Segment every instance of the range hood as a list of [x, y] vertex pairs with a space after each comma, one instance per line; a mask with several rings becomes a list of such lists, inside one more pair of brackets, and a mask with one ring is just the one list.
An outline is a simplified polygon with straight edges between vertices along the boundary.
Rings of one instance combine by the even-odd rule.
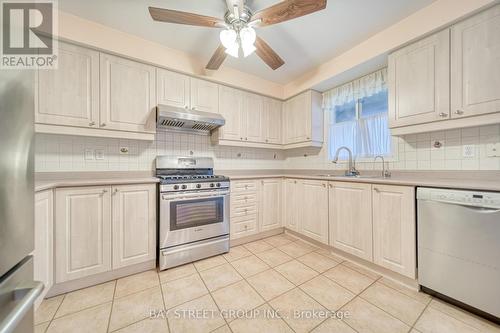
[[212, 131], [225, 124], [225, 119], [220, 114], [205, 112], [184, 108], [175, 107], [166, 105], [157, 105], [157, 128], [180, 131], [197, 133], [200, 134], [210, 134]]

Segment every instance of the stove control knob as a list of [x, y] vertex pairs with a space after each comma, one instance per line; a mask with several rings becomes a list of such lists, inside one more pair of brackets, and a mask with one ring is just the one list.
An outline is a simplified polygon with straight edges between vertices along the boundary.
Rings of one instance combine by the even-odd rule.
[[179, 189], [179, 185], [174, 185], [173, 188], [174, 190], [178, 190]]
[[220, 183], [216, 183], [216, 187], [219, 187], [217, 188], [221, 187], [221, 184]]
[[187, 185], [182, 185], [181, 188], [183, 189], [187, 189]]
[[216, 185], [214, 183], [210, 183], [210, 187], [214, 188], [213, 187]]
[[199, 188], [197, 189], [201, 188], [201, 184], [196, 184], [196, 188]]

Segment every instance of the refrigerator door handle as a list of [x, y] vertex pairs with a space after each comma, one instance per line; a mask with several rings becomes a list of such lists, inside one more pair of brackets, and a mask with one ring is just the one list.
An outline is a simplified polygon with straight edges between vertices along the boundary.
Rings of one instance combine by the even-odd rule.
[[16, 299], [18, 303], [7, 316], [0, 321], [0, 333], [9, 333], [13, 331], [25, 316], [30, 309], [32, 308], [33, 304], [38, 296], [42, 291], [44, 287], [43, 282], [35, 281], [30, 285], [24, 288], [16, 289], [13, 294]]

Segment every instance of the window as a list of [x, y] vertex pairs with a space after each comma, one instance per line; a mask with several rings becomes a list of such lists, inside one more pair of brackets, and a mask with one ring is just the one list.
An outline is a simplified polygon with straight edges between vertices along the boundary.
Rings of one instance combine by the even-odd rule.
[[[324, 108], [330, 111], [329, 154], [331, 160], [339, 147], [344, 146], [350, 148], [356, 158], [371, 158], [379, 155], [392, 156], [391, 143], [391, 137], [388, 125], [388, 95], [385, 83], [386, 69], [380, 71], [325, 93], [323, 103]], [[340, 159], [346, 159], [348, 155], [343, 150], [340, 155]]]

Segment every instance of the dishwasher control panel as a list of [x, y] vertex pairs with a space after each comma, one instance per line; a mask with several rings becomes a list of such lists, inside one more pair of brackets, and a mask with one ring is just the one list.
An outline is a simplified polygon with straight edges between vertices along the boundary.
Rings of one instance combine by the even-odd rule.
[[445, 202], [464, 205], [481, 207], [500, 208], [500, 193], [462, 190], [441, 189], [429, 188], [417, 188], [417, 199], [422, 200], [427, 200]]

